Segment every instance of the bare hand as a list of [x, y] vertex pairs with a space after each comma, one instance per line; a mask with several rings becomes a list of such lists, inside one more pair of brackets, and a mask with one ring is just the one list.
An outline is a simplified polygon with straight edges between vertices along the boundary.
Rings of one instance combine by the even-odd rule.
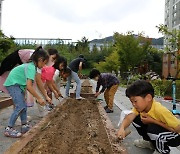
[[52, 101], [50, 97], [48, 96], [47, 95], [46, 100], [49, 104], [52, 104]]
[[141, 117], [141, 121], [145, 124], [153, 123], [154, 119], [151, 117], [146, 113], [144, 113]]
[[37, 102], [42, 106], [43, 106], [45, 105], [45, 101], [41, 98], [36, 100], [38, 101]]
[[56, 92], [55, 91], [54, 95], [57, 100], [59, 97], [60, 97], [58, 93]]
[[95, 97], [98, 97], [100, 94], [100, 92], [96, 92], [95, 95]]
[[62, 97], [63, 98], [62, 94], [59, 92], [58, 91], [58, 95], [59, 97], [57, 98]]
[[80, 73], [78, 74], [79, 78], [82, 78], [84, 76]]
[[125, 138], [125, 130], [124, 129], [120, 129], [117, 133], [117, 137], [121, 140]]

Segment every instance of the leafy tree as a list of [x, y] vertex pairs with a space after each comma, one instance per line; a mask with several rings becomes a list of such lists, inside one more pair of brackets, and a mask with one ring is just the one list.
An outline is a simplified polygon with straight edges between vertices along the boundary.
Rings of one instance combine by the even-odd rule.
[[15, 44], [13, 40], [13, 37], [9, 37], [5, 36], [3, 32], [0, 30], [0, 62], [11, 52], [10, 49], [15, 47]]
[[156, 27], [160, 30], [158, 31], [165, 35], [166, 46], [165, 50], [168, 52], [177, 51], [178, 54], [177, 55], [175, 58], [177, 58], [177, 63], [178, 61], [177, 68], [177, 72], [176, 77], [180, 77], [180, 61], [179, 63], [180, 59], [180, 30], [174, 29], [170, 30], [166, 25], [161, 24], [158, 26]]
[[89, 42], [87, 38], [85, 37], [83, 37], [80, 42], [78, 39], [78, 41], [75, 48], [78, 53], [81, 54], [89, 52]]
[[120, 65], [121, 66], [120, 68], [121, 76], [123, 72], [128, 72], [126, 71], [133, 70], [144, 58], [144, 54], [143, 49], [140, 45], [140, 40], [134, 37], [135, 36], [131, 33], [133, 32], [128, 32], [126, 35], [120, 34], [116, 32], [114, 35], [115, 44], [114, 45], [115, 50], [117, 51], [119, 55]]
[[163, 51], [161, 50], [159, 50], [155, 48], [149, 48], [148, 51], [148, 53], [146, 57], [148, 63], [149, 69], [155, 72], [160, 75], [162, 74], [162, 59]]
[[101, 71], [102, 72], [110, 72], [114, 71], [117, 75], [119, 68], [119, 56], [117, 51], [113, 51], [115, 52], [112, 52], [109, 56], [105, 58], [105, 61], [100, 62], [97, 64], [96, 62], [95, 67]]
[[96, 44], [94, 44], [92, 50], [92, 52], [91, 53], [95, 55], [97, 55], [99, 51]]

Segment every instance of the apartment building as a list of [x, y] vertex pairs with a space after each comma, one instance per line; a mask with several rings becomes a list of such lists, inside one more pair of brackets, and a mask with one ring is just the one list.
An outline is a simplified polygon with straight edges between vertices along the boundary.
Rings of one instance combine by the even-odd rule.
[[[179, 63], [179, 62], [176, 57], [179, 53], [179, 51], [177, 51], [177, 48], [173, 48], [175, 47], [169, 45], [167, 37], [165, 35], [164, 44], [164, 45], [169, 47], [170, 51], [166, 53], [164, 53], [163, 58], [163, 65], [162, 76], [167, 77], [168, 75], [175, 76], [176, 76], [178, 71], [180, 68], [178, 67]], [[165, 19], [164, 23], [167, 27], [170, 30], [175, 29], [180, 30], [180, 0], [165, 0]]]
[[180, 0], [165, 0], [165, 25], [170, 29], [180, 29]]

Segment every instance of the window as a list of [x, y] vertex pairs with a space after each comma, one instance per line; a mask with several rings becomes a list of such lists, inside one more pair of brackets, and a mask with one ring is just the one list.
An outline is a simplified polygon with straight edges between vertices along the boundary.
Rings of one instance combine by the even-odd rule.
[[176, 12], [176, 7], [175, 6], [177, 5], [174, 5], [173, 8], [173, 12]]
[[173, 26], [177, 25], [176, 24], [176, 20], [173, 21]]
[[176, 62], [172, 61], [171, 60], [171, 64], [174, 64]]

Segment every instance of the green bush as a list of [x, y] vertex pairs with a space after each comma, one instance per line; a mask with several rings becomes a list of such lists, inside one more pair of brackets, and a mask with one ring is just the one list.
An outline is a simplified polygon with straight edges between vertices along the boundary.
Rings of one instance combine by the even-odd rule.
[[[166, 80], [152, 80], [154, 81], [150, 81], [153, 86], [155, 91], [155, 95], [164, 97], [165, 96], [172, 96], [172, 81]], [[179, 99], [180, 99], [180, 81], [177, 80], [176, 83], [176, 98]]]
[[[158, 96], [163, 96], [161, 97], [168, 96], [172, 96], [172, 81], [168, 80], [153, 80], [149, 82], [152, 84], [152, 85], [155, 91], [155, 95]], [[129, 81], [127, 80], [122, 80], [124, 79], [120, 78], [120, 83], [121, 85], [119, 86], [124, 87], [126, 88], [128, 84], [129, 85], [136, 81], [137, 80], [141, 79], [142, 77], [139, 75], [134, 75], [134, 77], [133, 75]], [[178, 79], [176, 82], [176, 99], [180, 99], [180, 82]]]

